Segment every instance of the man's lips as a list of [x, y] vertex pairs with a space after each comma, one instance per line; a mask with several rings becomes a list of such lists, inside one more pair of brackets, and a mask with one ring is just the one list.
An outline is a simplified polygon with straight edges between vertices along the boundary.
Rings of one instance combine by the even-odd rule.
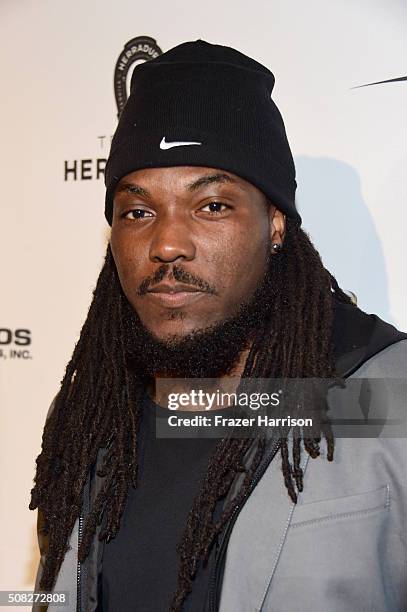
[[172, 307], [179, 307], [191, 304], [207, 293], [193, 286], [177, 283], [172, 284], [166, 283], [161, 283], [154, 286], [147, 290], [146, 295], [147, 295], [156, 302], [163, 306]]
[[180, 283], [161, 283], [154, 286], [150, 289], [148, 289], [148, 292], [155, 293], [164, 293], [171, 294], [183, 292], [201, 292], [201, 290], [193, 286]]

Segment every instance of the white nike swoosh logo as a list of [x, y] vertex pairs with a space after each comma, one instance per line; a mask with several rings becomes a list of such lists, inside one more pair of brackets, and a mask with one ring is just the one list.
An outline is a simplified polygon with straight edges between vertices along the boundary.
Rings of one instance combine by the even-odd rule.
[[160, 149], [165, 150], [175, 147], [181, 146], [198, 145], [202, 145], [202, 143], [200, 142], [177, 141], [170, 142], [166, 142], [165, 138], [164, 136], [162, 140], [160, 143]]

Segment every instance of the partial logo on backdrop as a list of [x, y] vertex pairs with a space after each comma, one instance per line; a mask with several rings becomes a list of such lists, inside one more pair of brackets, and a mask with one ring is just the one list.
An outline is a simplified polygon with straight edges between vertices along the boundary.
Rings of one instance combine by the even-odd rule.
[[[147, 61], [163, 54], [155, 39], [148, 36], [137, 36], [126, 43], [117, 60], [114, 71], [114, 92], [119, 116], [127, 100], [132, 71], [137, 63]], [[96, 136], [98, 151], [83, 158], [64, 160], [64, 181], [90, 181], [103, 179], [107, 157], [110, 147], [112, 136], [105, 133], [106, 134]]]
[[350, 89], [365, 87], [375, 85], [389, 83], [399, 82], [403, 81], [407, 81], [407, 76], [402, 76], [404, 77], [400, 77], [374, 82], [369, 83], [353, 87]]
[[135, 64], [141, 61], [147, 61], [161, 55], [162, 51], [153, 38], [146, 36], [138, 36], [127, 42], [116, 63], [114, 74], [114, 89], [116, 102], [119, 116], [127, 100], [129, 94], [130, 70], [135, 67]]
[[8, 359], [24, 360], [29, 359], [33, 359], [29, 347], [31, 344], [31, 330], [26, 328], [16, 328], [0, 327], [0, 361]]

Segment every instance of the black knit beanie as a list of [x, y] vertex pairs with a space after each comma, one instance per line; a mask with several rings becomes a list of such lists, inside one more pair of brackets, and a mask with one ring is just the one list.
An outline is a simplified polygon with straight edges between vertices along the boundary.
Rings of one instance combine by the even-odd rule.
[[139, 169], [176, 166], [202, 166], [222, 169], [237, 175], [259, 188], [282, 212], [301, 223], [301, 218], [295, 207], [295, 168], [281, 115], [271, 96], [275, 80], [273, 74], [264, 66], [234, 49], [199, 40], [181, 44], [156, 58], [136, 66], [131, 79], [130, 95], [122, 112], [114, 135], [105, 173], [106, 194], [105, 214], [108, 224], [112, 224], [114, 190], [119, 180], [128, 173]]

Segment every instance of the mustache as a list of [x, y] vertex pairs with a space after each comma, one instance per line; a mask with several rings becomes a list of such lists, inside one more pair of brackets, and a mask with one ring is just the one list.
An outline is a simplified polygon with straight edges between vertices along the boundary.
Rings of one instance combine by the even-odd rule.
[[173, 279], [178, 282], [187, 284], [195, 287], [201, 291], [206, 292], [213, 295], [217, 295], [218, 293], [215, 288], [203, 279], [185, 270], [180, 265], [174, 264], [171, 268], [170, 264], [162, 264], [153, 276], [145, 278], [140, 284], [137, 291], [138, 295], [145, 295], [149, 289], [163, 280], [169, 271], [168, 279]]

